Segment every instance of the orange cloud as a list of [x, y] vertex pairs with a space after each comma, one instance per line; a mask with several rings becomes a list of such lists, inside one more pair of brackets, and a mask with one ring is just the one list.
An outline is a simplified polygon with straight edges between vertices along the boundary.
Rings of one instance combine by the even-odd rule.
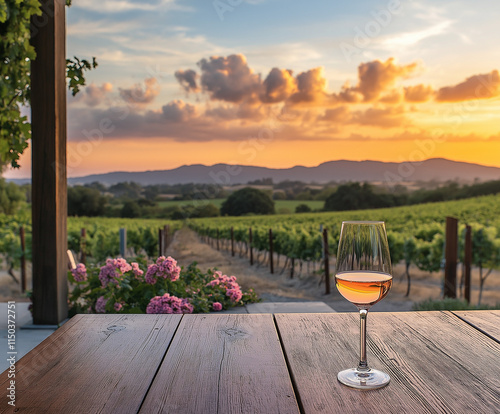
[[119, 91], [121, 98], [126, 102], [130, 104], [137, 104], [141, 105], [151, 103], [156, 97], [159, 93], [159, 86], [156, 79], [152, 77], [144, 80], [145, 86], [144, 90], [140, 84], [133, 85], [133, 87], [128, 89], [124, 89], [120, 88]]
[[398, 104], [402, 102], [403, 97], [402, 93], [398, 90], [394, 90], [379, 98], [379, 102], [390, 104]]
[[297, 91], [297, 83], [295, 78], [294, 78], [291, 70], [284, 70], [277, 68], [273, 68], [269, 73], [263, 83], [264, 91], [261, 96], [261, 101], [265, 103], [276, 103], [284, 101]]
[[187, 92], [198, 92], [199, 90], [197, 83], [198, 74], [192, 69], [186, 70], [179, 70], [174, 73], [175, 77], [186, 91]]
[[412, 103], [422, 103], [428, 101], [433, 97], [434, 91], [432, 87], [421, 84], [417, 85], [404, 88], [405, 100]]
[[468, 78], [465, 81], [453, 86], [449, 86], [441, 88], [438, 91], [435, 99], [439, 102], [456, 102], [477, 99], [487, 99], [500, 96], [500, 76], [498, 70], [493, 70], [492, 72], [485, 74], [475, 75]]
[[378, 99], [383, 92], [392, 89], [398, 79], [404, 79], [408, 78], [415, 73], [419, 66], [416, 62], [403, 66], [395, 64], [395, 58], [390, 58], [384, 62], [377, 60], [360, 64], [358, 68], [358, 76], [359, 80], [357, 86], [343, 92], [357, 92], [361, 94], [365, 102], [372, 102]]
[[364, 111], [359, 111], [353, 114], [352, 122], [358, 124], [366, 126], [373, 126], [383, 128], [391, 128], [404, 126], [408, 126], [410, 124], [404, 115], [404, 108], [402, 107], [375, 108], [371, 107]]
[[211, 99], [235, 103], [239, 103], [245, 100], [256, 100], [261, 89], [261, 80], [259, 75], [255, 74], [248, 65], [244, 55], [238, 54], [225, 57], [219, 57], [213, 56], [208, 59], [202, 59], [198, 64], [202, 72], [201, 79], [201, 87], [210, 94]]
[[83, 91], [75, 97], [70, 98], [72, 102], [82, 102], [90, 107], [94, 107], [99, 105], [104, 102], [110, 92], [112, 92], [112, 83], [107, 82], [99, 86], [98, 86], [93, 83], [85, 87]]
[[323, 121], [336, 122], [347, 122], [351, 117], [351, 115], [349, 109], [345, 106], [340, 106], [338, 107], [326, 110], [323, 116], [322, 116], [317, 119]]
[[170, 121], [175, 122], [184, 122], [195, 117], [196, 115], [196, 107], [190, 104], [185, 103], [181, 100], [175, 100], [170, 102], [162, 107], [163, 118]]
[[324, 71], [322, 67], [317, 67], [301, 73], [296, 77], [297, 87], [298, 91], [289, 97], [289, 101], [292, 103], [324, 103], [328, 97], [328, 93], [326, 91], [326, 86], [327, 82], [324, 76]]

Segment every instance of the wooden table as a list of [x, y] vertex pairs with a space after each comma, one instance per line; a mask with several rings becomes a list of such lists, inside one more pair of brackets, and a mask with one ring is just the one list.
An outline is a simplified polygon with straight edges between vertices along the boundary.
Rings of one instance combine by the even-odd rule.
[[500, 311], [475, 311], [471, 312], [421, 312], [373, 313], [368, 316], [368, 360], [371, 366], [387, 371], [393, 380], [386, 388], [372, 391], [363, 391], [347, 388], [338, 382], [336, 376], [339, 370], [356, 365], [359, 345], [358, 317], [357, 313], [319, 314], [274, 314], [144, 315], [77, 315], [18, 362], [16, 366], [16, 407], [9, 406], [5, 390], [9, 385], [8, 370], [2, 374], [0, 412], [37, 413], [204, 413], [470, 413], [499, 413], [500, 407]]

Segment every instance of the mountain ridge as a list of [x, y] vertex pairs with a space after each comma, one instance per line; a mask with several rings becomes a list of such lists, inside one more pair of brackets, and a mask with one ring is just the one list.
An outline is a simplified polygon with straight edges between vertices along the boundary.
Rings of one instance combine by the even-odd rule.
[[[333, 181], [340, 182], [356, 181], [365, 182], [377, 182], [396, 183], [434, 180], [440, 182], [450, 181], [471, 182], [475, 180], [485, 181], [500, 179], [500, 168], [471, 163], [450, 160], [443, 158], [433, 158], [419, 162], [386, 162], [370, 160], [358, 161], [342, 160], [326, 161], [314, 167], [309, 167], [298, 165], [288, 168], [281, 169], [246, 165], [235, 165], [219, 163], [210, 166], [201, 164], [183, 165], [174, 169], [164, 170], [150, 170], [139, 172], [118, 171], [107, 173], [68, 178], [69, 185], [86, 184], [97, 181], [107, 185], [111, 185], [121, 182], [135, 182], [142, 185], [167, 184], [184, 184], [188, 183], [228, 185], [245, 184], [251, 181], [267, 178], [272, 178], [275, 183], [287, 180], [321, 184]], [[8, 179], [17, 183], [27, 183], [30, 179]]]

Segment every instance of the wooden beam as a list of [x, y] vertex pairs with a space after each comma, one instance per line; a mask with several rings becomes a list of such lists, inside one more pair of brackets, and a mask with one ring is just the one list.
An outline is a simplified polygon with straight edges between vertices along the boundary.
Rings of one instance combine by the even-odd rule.
[[67, 283], [67, 223], [66, 138], [66, 93], [65, 28], [65, 2], [61, 0], [41, 0], [43, 16], [33, 16], [31, 40], [38, 57], [32, 62], [31, 73], [32, 151], [32, 172], [33, 280], [33, 319], [35, 324], [57, 324], [66, 319], [68, 314], [67, 301], [68, 288]]

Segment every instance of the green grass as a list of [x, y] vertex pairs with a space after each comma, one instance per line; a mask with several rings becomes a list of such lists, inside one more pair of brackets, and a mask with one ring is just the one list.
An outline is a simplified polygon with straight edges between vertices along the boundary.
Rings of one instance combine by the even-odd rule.
[[[305, 204], [309, 206], [312, 210], [318, 210], [322, 209], [324, 205], [324, 201], [316, 200], [275, 200], [275, 208], [278, 213], [281, 210], [287, 209], [289, 212], [294, 213], [297, 206], [301, 204]], [[188, 205], [200, 206], [206, 203], [211, 203], [220, 208], [225, 199], [212, 199], [208, 200], [175, 200], [161, 201], [157, 203], [161, 208], [168, 207]]]

